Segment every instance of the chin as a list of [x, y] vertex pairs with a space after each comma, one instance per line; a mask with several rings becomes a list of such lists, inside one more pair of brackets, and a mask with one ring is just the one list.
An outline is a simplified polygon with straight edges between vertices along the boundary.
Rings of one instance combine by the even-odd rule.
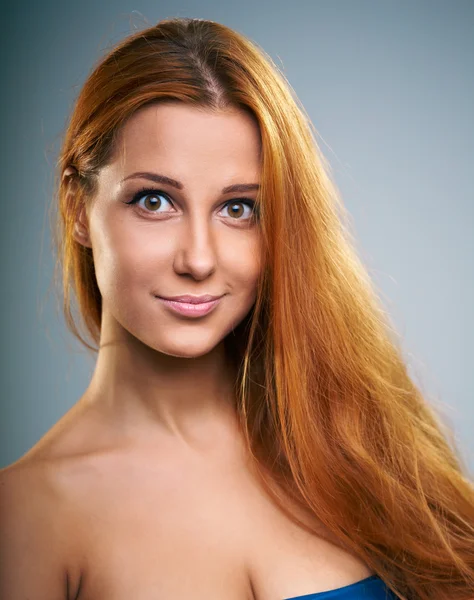
[[192, 351], [176, 350], [171, 351], [165, 351], [167, 352], [161, 351], [169, 356], [180, 358], [186, 358], [190, 359], [194, 358], [198, 358], [207, 354], [208, 354], [209, 350], [202, 351]]
[[171, 340], [155, 340], [154, 343], [143, 342], [153, 349], [161, 353], [171, 356], [181, 358], [197, 358], [205, 355], [209, 353], [219, 344], [221, 340], [210, 340], [207, 342], [202, 334], [195, 339], [190, 336], [187, 341], [185, 335], [181, 335], [179, 341], [175, 337]]

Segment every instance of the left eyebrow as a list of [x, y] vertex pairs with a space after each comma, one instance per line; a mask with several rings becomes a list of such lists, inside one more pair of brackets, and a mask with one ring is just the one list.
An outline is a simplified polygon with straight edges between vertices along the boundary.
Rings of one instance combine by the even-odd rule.
[[[135, 172], [122, 179], [120, 183], [133, 178], [141, 178], [150, 180], [160, 184], [165, 184], [183, 191], [184, 186], [181, 182], [161, 174], [150, 172]], [[245, 184], [234, 184], [223, 188], [221, 193], [225, 194], [233, 192], [239, 192], [239, 193], [260, 190], [260, 185], [256, 183], [251, 183]]]

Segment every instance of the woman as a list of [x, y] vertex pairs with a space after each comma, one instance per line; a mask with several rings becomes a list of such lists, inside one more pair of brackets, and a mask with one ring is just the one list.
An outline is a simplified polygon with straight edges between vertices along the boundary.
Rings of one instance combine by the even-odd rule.
[[[59, 248], [63, 271], [65, 316], [71, 329], [87, 347], [98, 350], [95, 372], [83, 397], [25, 456], [2, 472], [2, 564], [0, 594], [4, 598], [147, 599], [270, 600], [296, 598], [456, 600], [474, 598], [474, 491], [438, 421], [408, 375], [399, 347], [344, 226], [344, 212], [311, 133], [310, 123], [270, 59], [250, 41], [223, 25], [204, 20], [170, 19], [128, 37], [97, 65], [82, 88], [70, 120], [58, 162]], [[75, 294], [89, 342], [73, 313], [71, 289]]]

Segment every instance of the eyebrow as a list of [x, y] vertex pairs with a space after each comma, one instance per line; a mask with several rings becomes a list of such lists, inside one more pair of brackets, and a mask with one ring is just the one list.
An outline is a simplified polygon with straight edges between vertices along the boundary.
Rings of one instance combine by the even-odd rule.
[[[180, 190], [184, 189], [184, 185], [180, 182], [167, 176], [151, 172], [135, 172], [122, 179], [120, 183], [133, 178], [141, 178], [150, 180], [160, 184], [165, 184], [176, 188]], [[234, 192], [246, 192], [260, 189], [260, 185], [256, 183], [243, 183], [227, 186], [222, 189], [223, 194]]]

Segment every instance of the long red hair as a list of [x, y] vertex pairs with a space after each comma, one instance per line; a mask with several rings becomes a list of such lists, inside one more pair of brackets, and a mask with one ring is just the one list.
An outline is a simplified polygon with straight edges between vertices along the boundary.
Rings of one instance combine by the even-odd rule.
[[[72, 231], [79, 208], [93, 199], [97, 175], [112, 155], [117, 132], [132, 113], [150, 102], [179, 101], [218, 110], [233, 106], [250, 112], [258, 122], [262, 144], [262, 181], [258, 199], [265, 265], [253, 310], [226, 340], [229, 355], [237, 367], [236, 394], [242, 430], [255, 466], [275, 498], [287, 510], [278, 489], [308, 513], [315, 516], [339, 542], [363, 560], [404, 600], [460, 600], [474, 597], [474, 489], [447, 430], [411, 380], [403, 360], [399, 340], [387, 318], [368, 275], [356, 254], [348, 219], [315, 138], [311, 122], [273, 61], [253, 42], [229, 28], [211, 21], [178, 18], [168, 19], [130, 35], [99, 61], [83, 85], [72, 112], [59, 156], [57, 177], [58, 225], [56, 241], [63, 280], [63, 296], [66, 321], [72, 332], [92, 351], [99, 342], [102, 310], [91, 250], [75, 242]], [[320, 532], [291, 512], [291, 518], [315, 534]], [[73, 167], [75, 173], [63, 178], [66, 168]], [[76, 194], [66, 193], [69, 185], [75, 185]]]

